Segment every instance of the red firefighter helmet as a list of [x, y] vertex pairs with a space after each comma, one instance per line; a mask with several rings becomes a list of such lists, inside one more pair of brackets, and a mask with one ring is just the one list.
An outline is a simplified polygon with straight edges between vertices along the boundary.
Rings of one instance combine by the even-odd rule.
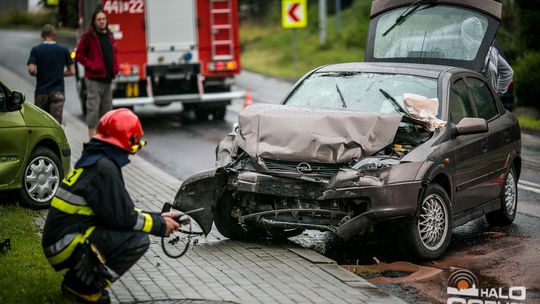
[[146, 144], [145, 141], [142, 141], [143, 131], [141, 124], [138, 117], [129, 109], [121, 108], [120, 109], [112, 110], [108, 112], [100, 119], [97, 127], [97, 131], [93, 138], [112, 144], [121, 148], [131, 154], [135, 154], [139, 150]]

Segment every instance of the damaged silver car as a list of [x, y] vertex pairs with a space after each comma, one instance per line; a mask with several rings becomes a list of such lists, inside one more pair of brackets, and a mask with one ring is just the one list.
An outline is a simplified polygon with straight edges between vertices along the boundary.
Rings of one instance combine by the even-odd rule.
[[[207, 235], [214, 223], [221, 234], [232, 239], [244, 240], [265, 237], [281, 238], [296, 235], [307, 229], [330, 231], [345, 239], [368, 232], [375, 225], [392, 225], [398, 234], [403, 252], [419, 259], [433, 259], [443, 254], [450, 241], [453, 228], [483, 215], [493, 225], [509, 225], [515, 217], [517, 204], [517, 183], [521, 169], [520, 130], [516, 118], [504, 108], [495, 92], [479, 73], [500, 19], [501, 5], [491, 0], [481, 4], [471, 0], [447, 1], [394, 1], [378, 0], [373, 2], [366, 62], [329, 65], [312, 70], [298, 82], [280, 105], [262, 105], [250, 107], [241, 112], [235, 130], [221, 141], [217, 149], [217, 167], [194, 175], [185, 181], [175, 197], [175, 208], [186, 211], [204, 207], [204, 211], [192, 215]], [[479, 29], [474, 50], [457, 50], [460, 34], [455, 28], [471, 19]], [[457, 38], [451, 50], [440, 44], [441, 35], [448, 35], [447, 40]], [[439, 17], [431, 28], [424, 25], [435, 16]]]

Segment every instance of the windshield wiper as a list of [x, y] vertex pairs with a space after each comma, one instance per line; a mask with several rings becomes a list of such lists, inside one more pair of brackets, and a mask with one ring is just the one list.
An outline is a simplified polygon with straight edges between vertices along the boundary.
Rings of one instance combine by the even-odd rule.
[[397, 17], [395, 21], [381, 36], [385, 36], [392, 30], [397, 26], [402, 24], [405, 21], [419, 9], [421, 5], [429, 3], [430, 4], [434, 4], [432, 3], [438, 1], [436, 0], [420, 0], [418, 1], [410, 4], [408, 8], [401, 14]]
[[395, 98], [390, 95], [389, 93], [384, 90], [380, 88], [379, 87], [379, 91], [390, 101], [391, 101], [395, 108], [400, 112], [407, 116], [407, 117], [411, 117], [409, 112], [408, 112], [406, 108], [405, 108], [397, 102]]
[[336, 88], [339, 95], [342, 103], [342, 107], [345, 108], [347, 108], [347, 105], [342, 94], [342, 93], [337, 84], [336, 83]]

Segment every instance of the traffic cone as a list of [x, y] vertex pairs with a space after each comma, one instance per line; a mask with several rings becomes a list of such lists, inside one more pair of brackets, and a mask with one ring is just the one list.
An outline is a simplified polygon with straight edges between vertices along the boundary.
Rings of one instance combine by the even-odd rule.
[[246, 87], [246, 89], [243, 108], [244, 109], [252, 105], [252, 98], [251, 94], [250, 89], [249, 87]]

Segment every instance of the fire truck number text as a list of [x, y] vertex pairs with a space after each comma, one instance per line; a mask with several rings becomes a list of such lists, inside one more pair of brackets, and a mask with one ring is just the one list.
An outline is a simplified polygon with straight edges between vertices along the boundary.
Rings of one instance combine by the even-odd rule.
[[124, 13], [135, 14], [144, 13], [144, 0], [108, 0], [104, 2], [103, 10], [108, 14], [120, 14]]

